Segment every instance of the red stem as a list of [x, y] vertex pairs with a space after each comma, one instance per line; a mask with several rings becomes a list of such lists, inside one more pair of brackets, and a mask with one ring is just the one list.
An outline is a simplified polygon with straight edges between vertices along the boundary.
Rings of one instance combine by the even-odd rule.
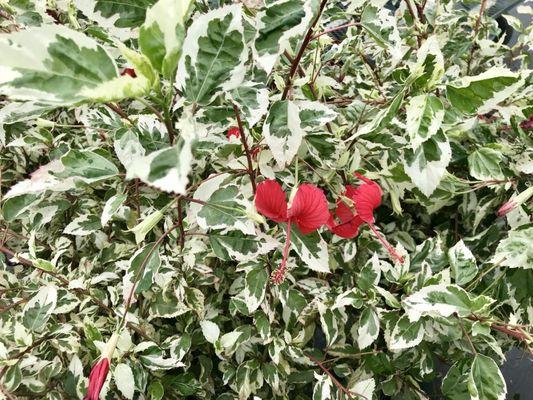
[[361, 24], [358, 22], [352, 22], [330, 28], [323, 31], [317, 34], [312, 36], [311, 40], [314, 40], [323, 35], [340, 30], [346, 28], [354, 26], [358, 26]]
[[121, 322], [119, 326], [119, 331], [125, 325], [126, 321], [126, 317], [131, 304], [136, 287], [141, 276], [148, 261], [154, 252], [160, 245], [166, 236], [167, 237], [174, 230], [179, 227], [179, 223], [175, 224], [162, 234], [150, 249], [140, 265], [138, 270], [134, 278], [133, 284], [128, 295], [125, 305], [125, 307]]
[[254, 195], [256, 193], [256, 189], [255, 174], [253, 167], [251, 155], [246, 138], [241, 118], [240, 117], [239, 109], [237, 105], [233, 103], [233, 109], [236, 116], [237, 121], [240, 134], [240, 138], [246, 155], [248, 167], [247, 170], [250, 177], [252, 187]]
[[282, 96], [282, 100], [285, 100], [287, 97], [290, 89], [292, 85], [292, 80], [297, 69], [304, 52], [307, 47], [313, 36], [313, 30], [316, 25], [320, 19], [322, 13], [326, 5], [327, 0], [322, 0], [319, 10], [315, 19], [309, 28], [305, 36], [298, 52], [292, 63], [290, 71], [285, 81], [285, 87]]

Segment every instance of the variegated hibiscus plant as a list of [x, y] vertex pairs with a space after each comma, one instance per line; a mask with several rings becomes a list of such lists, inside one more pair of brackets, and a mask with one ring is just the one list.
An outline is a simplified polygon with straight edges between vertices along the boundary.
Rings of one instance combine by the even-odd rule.
[[12, 0], [0, 4], [0, 399], [189, 399], [246, 400], [409, 399], [502, 400], [514, 396], [500, 369], [510, 349], [530, 353], [533, 345], [533, 228], [531, 222], [533, 187], [533, 98], [529, 65], [532, 54], [531, 2], [495, 15], [496, 0], [415, 0]]

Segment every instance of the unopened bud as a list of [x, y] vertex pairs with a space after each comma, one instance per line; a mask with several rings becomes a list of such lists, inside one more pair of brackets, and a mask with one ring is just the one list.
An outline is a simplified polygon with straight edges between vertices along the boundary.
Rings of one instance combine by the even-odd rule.
[[497, 212], [498, 216], [502, 217], [512, 211], [519, 206], [528, 200], [533, 194], [533, 185], [527, 189], [519, 194], [514, 196], [501, 206]]

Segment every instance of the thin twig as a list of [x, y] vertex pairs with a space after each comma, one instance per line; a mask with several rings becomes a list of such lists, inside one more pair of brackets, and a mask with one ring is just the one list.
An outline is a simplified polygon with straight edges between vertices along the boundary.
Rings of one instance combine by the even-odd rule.
[[22, 304], [23, 304], [30, 300], [27, 298], [22, 298], [22, 299], [15, 302], [9, 305], [2, 308], [0, 308], [0, 314], [2, 314], [19, 305]]
[[165, 125], [169, 137], [169, 141], [171, 145], [174, 143], [175, 139], [175, 134], [173, 125], [171, 119], [168, 119], [164, 118], [162, 114], [153, 106], [148, 102], [141, 98], [136, 99], [140, 102], [152, 112], [159, 120], [159, 121]]
[[330, 28], [312, 36], [311, 40], [314, 40], [323, 35], [350, 27], [355, 26], [360, 26], [360, 22], [352, 22]]
[[473, 41], [472, 45], [470, 49], [469, 56], [467, 64], [467, 70], [466, 72], [468, 76], [470, 74], [472, 59], [473, 61], [473, 55], [475, 48], [475, 41], [477, 37], [481, 23], [482, 18], [487, 4], [487, 0], [481, 0], [480, 9], [480, 11], [475, 23], [472, 41], [473, 39]]
[[313, 362], [324, 372], [329, 376], [331, 380], [340, 391], [346, 395], [349, 399], [353, 399], [353, 395], [361, 397], [366, 400], [368, 400], [366, 397], [360, 394], [352, 392], [341, 384], [336, 378], [329, 370], [329, 369], [324, 366], [319, 360], [309, 354], [304, 354]]
[[292, 86], [292, 80], [297, 69], [300, 61], [313, 35], [313, 31], [316, 25], [320, 19], [322, 13], [326, 5], [328, 0], [322, 0], [320, 6], [319, 10], [316, 17], [310, 27], [309, 27], [298, 52], [292, 63], [290, 71], [285, 81], [285, 87], [282, 96], [282, 100], [285, 100], [287, 98], [289, 91]]
[[[418, 32], [418, 28], [416, 26], [416, 15], [414, 10], [411, 5], [410, 0], [404, 0], [407, 6], [408, 11], [411, 16], [413, 20], [413, 24], [416, 31]], [[421, 39], [419, 35], [417, 33], [416, 37], [418, 46], [420, 49], [421, 43]]]
[[256, 185], [254, 169], [253, 167], [251, 154], [248, 145], [246, 138], [245, 133], [240, 115], [238, 106], [234, 102], [233, 108], [237, 121], [238, 126], [240, 133], [240, 138], [246, 155], [248, 167], [247, 171], [250, 177], [253, 192], [255, 195], [256, 189]]
[[[514, 330], [502, 325], [498, 323], [491, 323], [490, 327], [494, 330], [498, 331], [521, 341], [529, 345], [532, 341], [530, 336], [518, 327], [519, 331]], [[472, 315], [467, 318], [473, 321], [477, 321], [484, 322], [485, 320], [481, 318], [474, 315]]]
[[119, 331], [124, 326], [126, 322], [126, 318], [127, 314], [132, 302], [134, 293], [136, 289], [139, 280], [150, 258], [154, 252], [168, 235], [177, 228], [179, 227], [179, 223], [176, 223], [161, 235], [158, 239], [149, 250], [147, 254], [140, 265], [134, 277], [133, 284], [130, 290], [127, 298], [125, 303], [124, 312], [121, 321], [119, 325]]
[[[0, 252], [15, 258], [23, 265], [31, 267], [51, 276], [61, 282], [62, 286], [73, 292], [78, 296], [83, 295], [89, 297], [91, 301], [112, 316], [116, 316], [116, 312], [96, 297], [91, 294], [89, 290], [80, 288], [68, 289], [70, 283], [68, 279], [53, 271], [46, 270], [40, 268], [31, 261], [22, 257], [18, 256], [11, 250], [3, 246], [0, 246]], [[130, 322], [126, 325], [147, 340], [157, 342], [152, 338], [149, 337], [141, 328]]]
[[[8, 358], [8, 359], [13, 360], [19, 359], [28, 353], [32, 350], [40, 345], [44, 342], [48, 340], [53, 336], [51, 335], [45, 335], [37, 340], [25, 349], [20, 351], [13, 356]], [[8, 367], [6, 366], [0, 370], [0, 380], [1, 380], [7, 371]]]
[[477, 352], [469, 335], [463, 325], [461, 318], [457, 315], [456, 315], [458, 319], [460, 327], [470, 346], [475, 356], [476, 354], [477, 356]]
[[116, 113], [122, 118], [126, 120], [131, 124], [133, 125], [134, 124], [132, 120], [129, 117], [120, 107], [120, 106], [110, 103], [105, 103], [106, 106], [110, 109]]
[[179, 232], [179, 245], [181, 250], [183, 250], [185, 243], [185, 233], [183, 223], [183, 212], [181, 198], [178, 198], [177, 203], [178, 218]]
[[[308, 85], [309, 88], [313, 97], [313, 100], [319, 100], [318, 94], [317, 94], [314, 86], [314, 82], [309, 82]], [[302, 67], [298, 64], [298, 73], [301, 77], [305, 77], [305, 72]], [[290, 63], [294, 62], [292, 56], [287, 52], [289, 51], [285, 51], [284, 53], [285, 57], [289, 60]], [[328, 121], [326, 124], [327, 131], [328, 130], [332, 135], [333, 131], [331, 125]]]

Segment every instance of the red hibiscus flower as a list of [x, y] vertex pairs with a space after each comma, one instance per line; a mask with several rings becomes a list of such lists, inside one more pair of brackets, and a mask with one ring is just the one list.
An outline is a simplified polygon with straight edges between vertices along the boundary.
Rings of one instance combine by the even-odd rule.
[[403, 263], [403, 259], [389, 243], [382, 236], [376, 228], [373, 212], [381, 203], [382, 192], [380, 186], [376, 183], [356, 172], [357, 177], [365, 182], [357, 187], [347, 184], [344, 198], [352, 204], [348, 204], [342, 199], [337, 200], [337, 207], [334, 213], [332, 212], [327, 223], [328, 228], [335, 234], [344, 238], [353, 238], [357, 236], [361, 224], [367, 223], [376, 236], [392, 256], [401, 263]]
[[228, 130], [227, 135], [227, 139], [230, 140], [231, 138], [231, 136], [235, 136], [237, 139], [240, 138], [240, 131], [238, 127], [232, 127]]
[[87, 393], [84, 398], [84, 400], [98, 400], [100, 395], [101, 390], [105, 382], [110, 366], [110, 361], [114, 352], [119, 337], [118, 333], [114, 333], [107, 344], [99, 360], [93, 367], [90, 372]]
[[136, 78], [137, 76], [135, 70], [132, 68], [124, 68], [122, 72], [121, 71], [121, 76], [128, 75], [133, 78]]
[[251, 153], [252, 158], [255, 160], [257, 159], [257, 157], [261, 151], [261, 146], [257, 146], [252, 148], [250, 153]]
[[286, 263], [291, 241], [291, 225], [294, 223], [303, 234], [308, 234], [316, 230], [327, 222], [329, 214], [327, 201], [322, 190], [311, 184], [302, 184], [298, 188], [291, 204], [287, 204], [286, 195], [279, 183], [274, 180], [266, 180], [258, 185], [255, 197], [255, 204], [257, 211], [272, 220], [279, 223], [287, 223], [287, 237], [283, 252], [281, 266], [272, 273], [272, 281], [276, 284], [283, 282], [286, 272]]

